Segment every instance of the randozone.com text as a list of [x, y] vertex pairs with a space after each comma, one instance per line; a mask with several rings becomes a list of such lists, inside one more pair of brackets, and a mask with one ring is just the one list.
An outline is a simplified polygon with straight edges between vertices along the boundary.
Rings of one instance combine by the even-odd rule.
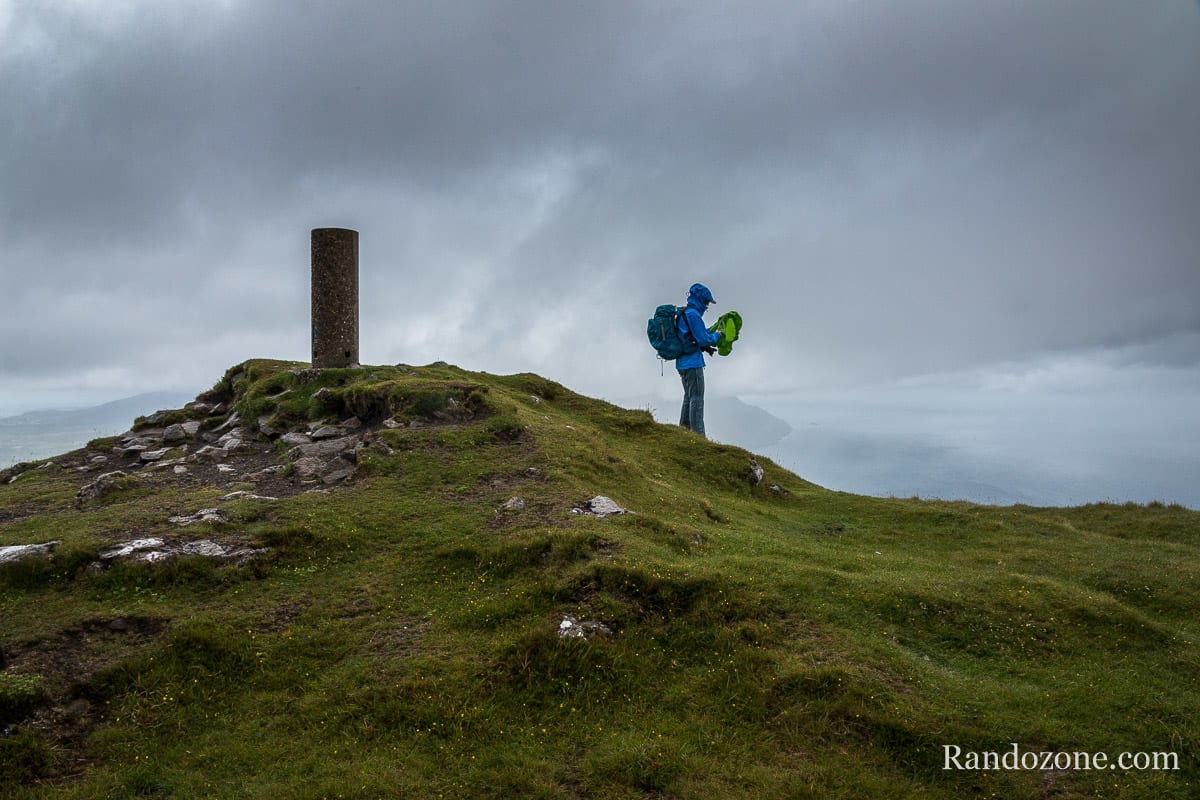
[[1114, 757], [1101, 753], [1022, 750], [1018, 743], [1009, 743], [1009, 749], [1001, 751], [965, 751], [957, 745], [944, 745], [944, 770], [989, 771], [1010, 770], [1117, 770], [1130, 771], [1179, 770], [1178, 755], [1173, 752], [1126, 752]]

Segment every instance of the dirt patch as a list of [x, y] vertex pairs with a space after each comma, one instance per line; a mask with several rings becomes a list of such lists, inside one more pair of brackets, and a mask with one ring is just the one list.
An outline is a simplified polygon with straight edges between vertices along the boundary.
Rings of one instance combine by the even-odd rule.
[[0, 735], [12, 735], [21, 731], [33, 733], [50, 743], [61, 755], [48, 779], [67, 780], [83, 775], [91, 764], [86, 745], [88, 737], [106, 718], [106, 707], [87, 695], [87, 682], [101, 669], [132, 656], [166, 631], [168, 620], [157, 617], [128, 616], [92, 619], [35, 640], [6, 645], [0, 653], [0, 666], [7, 675], [38, 675], [43, 692], [39, 702], [16, 718], [4, 721]]
[[423, 640], [426, 623], [414, 619], [399, 622], [373, 634], [368, 643], [368, 647], [371, 652], [389, 660], [410, 658], [425, 652]]

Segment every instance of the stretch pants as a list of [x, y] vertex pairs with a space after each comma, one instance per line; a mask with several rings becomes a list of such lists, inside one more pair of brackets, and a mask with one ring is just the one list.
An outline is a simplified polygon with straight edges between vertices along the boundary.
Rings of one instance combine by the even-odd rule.
[[704, 416], [704, 384], [703, 367], [679, 370], [684, 392], [679, 425], [705, 437]]

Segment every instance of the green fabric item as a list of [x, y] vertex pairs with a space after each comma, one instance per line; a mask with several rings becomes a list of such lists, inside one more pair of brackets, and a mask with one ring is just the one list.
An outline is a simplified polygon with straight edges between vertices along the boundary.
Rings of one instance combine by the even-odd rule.
[[732, 352], [733, 344], [739, 337], [742, 326], [742, 317], [737, 311], [730, 311], [720, 316], [714, 325], [708, 329], [710, 333], [720, 332], [723, 336], [716, 346], [718, 354], [722, 356], [727, 356]]

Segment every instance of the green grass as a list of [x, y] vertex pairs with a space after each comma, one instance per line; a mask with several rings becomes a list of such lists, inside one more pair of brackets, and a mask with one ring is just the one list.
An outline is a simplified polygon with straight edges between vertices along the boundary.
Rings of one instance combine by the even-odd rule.
[[[251, 420], [397, 416], [429, 424], [379, 433], [394, 454], [365, 453], [354, 488], [256, 506], [242, 503], [218, 533], [236, 533], [273, 549], [268, 558], [241, 569], [192, 560], [91, 572], [87, 566], [108, 541], [167, 530], [166, 515], [211, 502], [217, 490], [140, 488], [76, 510], [71, 473], [50, 468], [0, 487], [0, 507], [26, 508], [31, 515], [0, 524], [0, 544], [62, 540], [55, 560], [0, 567], [0, 652], [10, 664], [0, 684], [17, 729], [0, 740], [0, 794], [17, 798], [202, 797], [227, 798], [420, 797], [671, 798], [1191, 798], [1200, 784], [1198, 547], [1200, 514], [1163, 504], [1047, 509], [860, 497], [821, 489], [761, 458], [768, 480], [753, 488], [745, 477], [751, 455], [578, 394], [535, 375], [493, 376], [442, 366], [300, 372], [278, 362], [253, 361], [231, 369], [210, 394]], [[1177, 771], [943, 771], [943, 746], [1005, 751], [1013, 741], [1027, 751], [1178, 752]], [[570, 507], [599, 493], [634, 512], [601, 521], [570, 514]], [[557, 637], [565, 614], [602, 622], [614, 632], [584, 641]], [[108, 620], [140, 620], [133, 635], [107, 633]], [[62, 710], [82, 699], [93, 711], [72, 723]], [[525, 508], [499, 511], [516, 494]]]

